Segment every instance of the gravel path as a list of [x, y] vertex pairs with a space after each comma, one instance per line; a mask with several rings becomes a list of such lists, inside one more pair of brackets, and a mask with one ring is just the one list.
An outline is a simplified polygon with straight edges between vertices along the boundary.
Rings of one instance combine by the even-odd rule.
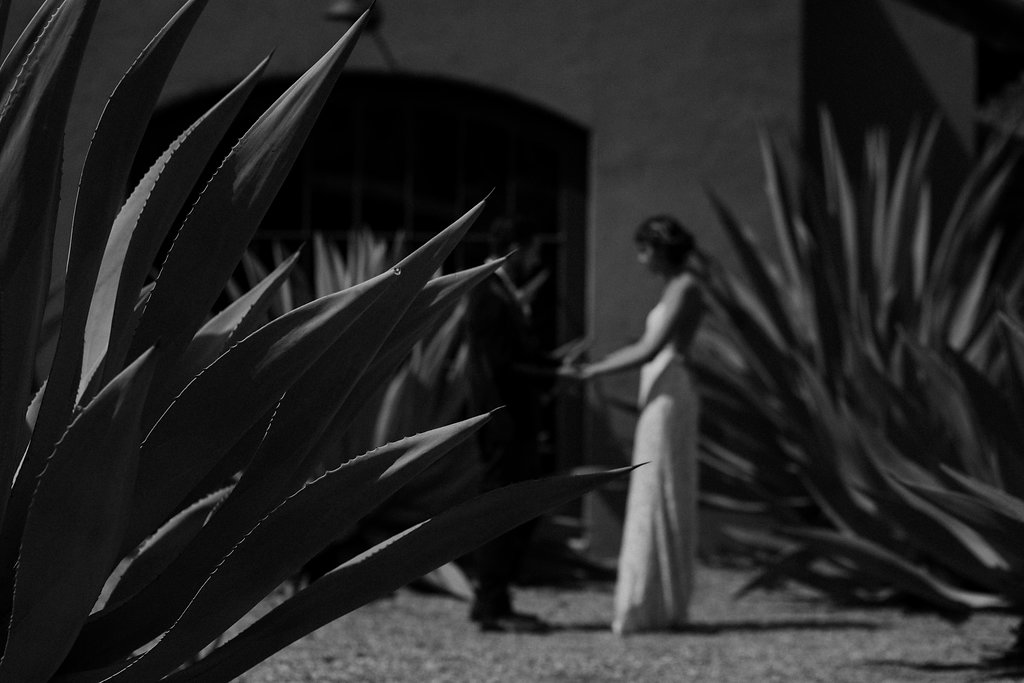
[[542, 614], [557, 627], [550, 635], [480, 634], [466, 619], [466, 604], [450, 598], [403, 591], [342, 618], [290, 646], [239, 679], [247, 683], [286, 683], [304, 681], [441, 682], [698, 681], [702, 683], [784, 682], [951, 681], [1023, 680], [982, 667], [983, 659], [1003, 651], [1012, 641], [1010, 629], [1017, 621], [1005, 615], [981, 614], [958, 626], [929, 615], [910, 614], [894, 609], [841, 609], [794, 591], [752, 594], [736, 602], [730, 595], [751, 575], [747, 571], [703, 567], [699, 576], [694, 629], [679, 633], [616, 637], [606, 629], [611, 615], [611, 584], [599, 583], [579, 588], [522, 588], [517, 593], [517, 608]]

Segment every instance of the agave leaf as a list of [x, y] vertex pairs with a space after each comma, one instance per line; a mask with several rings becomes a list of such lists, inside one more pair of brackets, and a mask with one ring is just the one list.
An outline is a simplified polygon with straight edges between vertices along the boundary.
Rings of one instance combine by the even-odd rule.
[[[42, 319], [35, 361], [36, 386], [41, 386], [45, 383], [55, 350], [60, 329], [63, 301], [63, 279], [51, 278], [50, 287]], [[29, 424], [29, 432], [34, 427], [34, 418]]]
[[241, 500], [241, 490], [248, 493], [249, 481], [257, 485], [249, 510], [259, 501], [272, 501], [310, 476], [315, 455], [302, 459], [333, 422], [350, 422], [366, 399], [360, 388], [379, 385], [364, 384], [362, 379], [373, 366], [375, 358], [390, 351], [389, 339], [412, 305], [416, 305], [428, 280], [483, 209], [482, 202], [397, 265], [393, 271], [400, 274], [395, 285], [377, 299], [355, 327], [343, 334], [334, 344], [335, 351], [323, 354], [302, 376], [277, 407], [274, 420], [256, 458], [247, 470], [236, 496]]
[[925, 286], [925, 280], [929, 267], [929, 259], [931, 239], [931, 224], [932, 220], [931, 207], [930, 188], [926, 186], [922, 190], [919, 198], [917, 218], [913, 232], [913, 240], [911, 249], [912, 261], [911, 273], [912, 277], [912, 291], [913, 301], [919, 301]]
[[891, 258], [891, 254], [881, 252], [880, 245], [885, 244], [892, 235], [887, 231], [886, 218], [889, 201], [889, 162], [888, 137], [884, 131], [874, 131], [865, 137], [865, 176], [863, 183], [860, 212], [863, 217], [859, 232], [861, 279], [862, 292], [867, 298], [873, 309], [883, 307], [881, 297], [883, 292], [892, 288], [884, 285], [892, 279], [879, 276], [886, 258]]
[[203, 660], [169, 677], [167, 681], [218, 681], [233, 678], [271, 654], [326, 623], [402, 586], [438, 566], [459, 556], [516, 526], [586, 492], [626, 475], [632, 467], [600, 473], [543, 479], [517, 484], [490, 492], [449, 510], [379, 545], [329, 573], [278, 607]]
[[[815, 558], [811, 561], [805, 562], [794, 561], [784, 567], [784, 578], [822, 593], [841, 604], [862, 603], [866, 600], [877, 599], [880, 591], [883, 598], [887, 592], [879, 590], [877, 578], [855, 568], [845, 565], [841, 566], [831, 561]], [[769, 567], [766, 571], [773, 569]]]
[[251, 73], [173, 141], [143, 176], [115, 218], [103, 257], [87, 323], [83, 381], [96, 375], [102, 364], [107, 371], [100, 373], [107, 380], [122, 366], [138, 317], [135, 312], [139, 291], [167, 234], [217, 146], [253, 89], [268, 62], [267, 57]]
[[820, 115], [824, 177], [829, 205], [838, 219], [839, 239], [838, 244], [829, 224], [822, 225], [816, 236], [823, 255], [828, 261], [828, 268], [834, 270], [836, 280], [844, 285], [849, 308], [856, 305], [860, 288], [860, 251], [858, 247], [858, 224], [855, 200], [833, 122], [824, 110]]
[[[773, 467], [760, 464], [756, 465], [750, 460], [736, 455], [734, 451], [723, 447], [716, 443], [712, 442], [702, 445], [702, 463], [705, 466], [718, 471], [728, 476], [744, 482], [746, 489], [756, 493], [759, 499], [770, 501], [774, 498], [771, 490], [785, 490], [792, 480], [785, 477]], [[765, 450], [766, 454], [770, 455], [770, 451]]]
[[[42, 33], [47, 24], [51, 21], [63, 0], [45, 0], [38, 8], [15, 42], [11, 49], [4, 57], [0, 69], [0, 83], [12, 84], [23, 64], [27, 63], [29, 57], [36, 48], [36, 40]], [[3, 16], [5, 25], [9, 12], [10, 2], [6, 0], [3, 3]], [[11, 93], [4, 93], [4, 99], [8, 98]]]
[[[366, 21], [364, 14], [329, 51], [274, 102], [234, 146], [197, 199], [173, 242], [156, 282], [156, 287], [135, 333], [133, 349], [145, 348], [156, 339], [166, 339], [172, 352], [182, 351], [208, 314], [264, 216], [302, 147]], [[158, 369], [157, 381], [171, 371], [173, 358], [168, 358], [168, 368]], [[159, 405], [147, 410], [162, 410]]]
[[[77, 398], [82, 370], [83, 336], [88, 317], [91, 296], [101, 264], [105, 244], [135, 152], [164, 81], [205, 0], [188, 3], [151, 42], [124, 76], [108, 101], [92, 140], [83, 171], [72, 226], [71, 246], [65, 278], [63, 312], [60, 331], [48, 381], [36, 414], [30, 446], [20, 466], [20, 477], [13, 490], [10, 514], [0, 544], [2, 556], [13, 557], [7, 553], [17, 540], [31, 493], [31, 485], [69, 421]], [[81, 10], [89, 25], [97, 10], [94, 4]], [[70, 97], [71, 83], [64, 83]], [[80, 51], [75, 57], [76, 62], [81, 60]], [[71, 72], [72, 79], [78, 63]]]
[[322, 233], [316, 232], [313, 237], [313, 253], [314, 295], [319, 297], [346, 286], [343, 281], [343, 273], [338, 263], [338, 259], [332, 257]]
[[955, 481], [966, 491], [973, 494], [1004, 515], [1017, 522], [1024, 523], [1024, 500], [1015, 497], [998, 488], [976, 478], [965, 475], [943, 464], [941, 468], [944, 474]]
[[1011, 401], [982, 373], [960, 354], [951, 353], [949, 360], [966, 392], [981, 434], [991, 441], [1000, 456], [998, 460], [998, 479], [1009, 493], [1019, 496], [1024, 494], [1024, 466], [1020, 459], [1020, 445], [1024, 443], [1024, 428], [1018, 420]]
[[370, 308], [375, 300], [390, 288], [398, 278], [389, 273], [352, 289], [312, 302], [270, 322], [222, 355], [187, 386], [152, 427], [141, 448], [137, 490], [124, 550], [128, 550], [157, 528], [189, 494], [223, 455], [333, 344], [336, 339], [359, 320]]
[[782, 344], [796, 344], [794, 333], [780, 296], [779, 285], [766, 266], [766, 259], [760, 253], [750, 233], [741, 225], [724, 205], [713, 193], [709, 193], [709, 198], [737, 253], [740, 257], [759, 301], [769, 315], [767, 319], [771, 326], [772, 336]]
[[979, 319], [984, 312], [983, 306], [989, 291], [989, 285], [995, 260], [1001, 242], [997, 237], [993, 237], [986, 246], [980, 259], [973, 270], [973, 274], [960, 295], [958, 304], [950, 313], [948, 342], [952, 348], [958, 350], [964, 348], [970, 341], [974, 332], [980, 328]]
[[955, 445], [955, 451], [961, 467], [970, 474], [989, 481], [997, 480], [998, 475], [991, 458], [991, 451], [985, 447], [978, 434], [974, 407], [968, 401], [968, 393], [961, 383], [953, 368], [943, 363], [935, 355], [908, 341], [906, 347], [910, 352], [915, 367], [923, 376], [925, 396], [933, 414], [939, 416]]
[[787, 280], [792, 286], [802, 282], [804, 277], [798, 256], [799, 252], [796, 228], [792, 220], [793, 209], [788, 188], [785, 183], [785, 174], [779, 162], [778, 151], [762, 130], [759, 136], [762, 160], [766, 181], [765, 191], [771, 208], [776, 239], [787, 276]]
[[[24, 35], [15, 50], [21, 53], [17, 72], [4, 82], [10, 85], [0, 101], [0, 177], [5, 178], [0, 196], [0, 213], [4, 218], [0, 227], [0, 313], [4, 322], [0, 329], [0, 517], [6, 512], [12, 480], [28, 438], [24, 419], [32, 388], [32, 377], [40, 325], [50, 284], [50, 266], [59, 199], [64, 130], [70, 101], [86, 39], [97, 9], [97, 2], [72, 1], [45, 5], [30, 26], [34, 33]], [[12, 544], [2, 543], [0, 550], [12, 550]], [[31, 480], [38, 470], [25, 470]], [[5, 577], [0, 576], [0, 586], [9, 585]], [[20, 529], [21, 515], [14, 526]], [[1, 555], [11, 559], [13, 553]]]
[[119, 576], [108, 597], [99, 609], [116, 606], [137, 593], [174, 560], [203, 527], [209, 517], [231, 492], [232, 487], [226, 487], [208, 495], [192, 504], [174, 516], [142, 544]]
[[61, 329], [46, 390], [35, 425], [29, 450], [22, 468], [29, 477], [33, 476], [65, 428], [78, 396], [83, 366], [83, 337], [87, 324], [91, 300], [111, 227], [118, 210], [134, 156], [165, 81], [206, 0], [189, 0], [151, 41], [124, 75], [107, 102], [91, 141], [82, 172], [72, 220], [71, 243], [64, 288], [65, 296]]
[[449, 562], [426, 574], [421, 577], [423, 583], [430, 586], [434, 589], [467, 602], [473, 599], [475, 589], [464, 571], [454, 562]]
[[7, 643], [0, 666], [0, 676], [5, 680], [45, 680], [55, 671], [75, 639], [117, 558], [132, 492], [140, 434], [141, 407], [156, 360], [148, 351], [99, 393], [76, 418], [38, 476], [27, 515], [18, 560]]
[[470, 436], [488, 417], [480, 416], [382, 447], [351, 461], [304, 486], [259, 520], [234, 546], [214, 548], [222, 559], [205, 569], [194, 596], [181, 602], [155, 601], [152, 610], [140, 610], [141, 595], [133, 600], [132, 611], [151, 619], [154, 611], [165, 612], [170, 607], [181, 611], [171, 627], [149, 651], [107, 680], [154, 680], [171, 671], [226, 630], [285, 579], [298, 570], [302, 564], [453, 446]]
[[[756, 370], [756, 375], [760, 382], [781, 393], [788, 394], [787, 388], [791, 383], [790, 373], [786, 369], [792, 366], [794, 353], [789, 352], [787, 347], [779, 345], [769, 330], [764, 326], [755, 296], [750, 294], [743, 284], [737, 280], [727, 280], [728, 293], [725, 297], [716, 295], [715, 303], [725, 313], [729, 323], [740, 333], [734, 340], [737, 346], [745, 347], [743, 356], [749, 367]], [[797, 405], [786, 403], [792, 409], [797, 409]]]
[[936, 248], [936, 255], [948, 253], [948, 242], [956, 238], [959, 227], [968, 223], [966, 216], [970, 212], [972, 203], [979, 192], [990, 180], [992, 176], [1003, 163], [1011, 140], [1010, 136], [1000, 136], [992, 143], [984, 147], [979, 160], [971, 169], [957, 196], [953, 207], [943, 225]]
[[982, 586], [996, 593], [1010, 595], [1013, 587], [1008, 560], [977, 530], [924, 499], [881, 470], [882, 475], [889, 487], [887, 491], [876, 493], [875, 498], [883, 512], [906, 530], [906, 542], [969, 582]]
[[[302, 458], [332, 418], [332, 411], [323, 411], [323, 406], [345, 405], [345, 397], [354, 382], [369, 364], [380, 344], [390, 334], [395, 323], [384, 311], [396, 315], [418, 297], [417, 292], [483, 208], [482, 203], [400, 264], [398, 282], [377, 299], [363, 316], [358, 326], [352, 326], [334, 341], [334, 347], [345, 351], [337, 353], [327, 352], [305, 372], [274, 410], [274, 420], [262, 438], [257, 453], [211, 526], [197, 541], [217, 550], [220, 546], [205, 539], [211, 538], [234, 539], [243, 534], [268, 507], [272, 506], [297, 485], [288, 483], [305, 477], [308, 471], [301, 468]], [[474, 282], [472, 278], [463, 278], [454, 282], [464, 286]], [[184, 570], [174, 570], [171, 574], [179, 577]], [[205, 483], [194, 495], [210, 484]], [[391, 277], [390, 273], [377, 278]], [[133, 628], [126, 632], [139, 632]]]
[[11, 134], [21, 136], [26, 133], [19, 123], [25, 113], [38, 107], [40, 95], [45, 91], [55, 92], [53, 86], [59, 81], [72, 86], [76, 79], [79, 64], [69, 58], [76, 54], [80, 56], [95, 17], [96, 4], [83, 0], [68, 2], [60, 0], [45, 0], [20, 36], [0, 68], [5, 86], [0, 98], [0, 144], [7, 145]]
[[463, 323], [465, 310], [464, 306], [455, 310], [436, 332], [427, 339], [417, 374], [421, 382], [428, 387], [437, 386], [443, 381], [443, 377], [447, 370], [446, 359], [450, 359], [453, 355], [453, 351], [462, 338], [460, 334]]
[[[301, 468], [304, 455], [332, 419], [332, 410], [323, 410], [323, 406], [346, 405], [346, 395], [395, 323], [383, 314], [374, 315], [372, 307], [362, 317], [362, 322], [342, 334], [335, 342], [335, 347], [346, 351], [336, 353], [328, 352], [303, 375], [275, 408], [273, 421], [262, 438], [258, 450], [229, 497], [208, 526], [195, 540], [195, 548], [188, 552], [159, 580], [147, 589], [145, 601], [136, 600], [128, 611], [129, 616], [140, 613], [152, 618], [161, 612], [159, 604], [181, 604], [190, 596], [179, 593], [196, 587], [221, 557], [224, 548], [251, 528], [265, 512], [298, 486], [308, 473]], [[401, 311], [403, 299], [412, 300], [423, 283], [482, 209], [482, 205], [405, 260], [399, 278], [399, 297], [392, 296], [395, 286], [373, 303], [387, 310]], [[100, 619], [90, 632], [103, 633], [105, 639], [112, 630], [122, 634], [121, 641], [127, 641], [130, 633], [136, 646], [159, 634], [143, 628], [135, 620], [122, 616]], [[101, 656], [102, 647], [83, 639], [80, 658]], [[167, 597], [168, 593], [177, 595], [177, 601]], [[115, 624], [129, 624], [120, 630]]]
[[852, 562], [858, 567], [909, 594], [916, 596], [952, 617], [963, 617], [972, 609], [997, 608], [1006, 605], [1003, 600], [991, 594], [959, 589], [938, 579], [886, 549], [865, 539], [845, 535], [826, 530], [789, 528], [784, 531], [785, 535], [804, 542], [807, 548], [826, 557], [838, 556]]
[[1005, 372], [1006, 378], [1005, 390], [1011, 407], [1018, 416], [1024, 414], [1024, 325], [1019, 318], [1008, 314], [1005, 309], [997, 314], [999, 340], [1001, 349], [1005, 355]]
[[[384, 388], [416, 342], [444, 315], [456, 305], [467, 291], [501, 265], [499, 260], [480, 266], [431, 280], [418, 295], [406, 314], [391, 333], [373, 362], [353, 388], [347, 400], [351, 408], [341, 405], [338, 413], [341, 417], [333, 419], [317, 444], [310, 452], [310, 461], [304, 465], [304, 471], [313, 471], [325, 465], [330, 466], [375, 443], [372, 424], [380, 411]], [[353, 433], [360, 424], [363, 428]]]
[[[784, 550], [765, 567], [734, 592], [733, 599], [739, 599], [759, 590], [771, 590], [787, 579], [799, 580], [807, 576], [818, 577], [818, 574], [810, 570], [809, 566], [817, 559], [816, 555], [804, 547], [797, 547]], [[729, 538], [737, 541], [746, 547], [753, 547], [759, 549], [774, 549], [771, 544], [775, 537], [749, 532], [741, 529], [738, 534], [734, 529], [726, 528], [725, 533]]]
[[[11, 89], [3, 95], [0, 113], [0, 176], [5, 179], [0, 199], [0, 280], [0, 428], [0, 551], [0, 614], [10, 614], [15, 563], [28, 504], [40, 464], [50, 453], [43, 453], [28, 465], [22, 457], [30, 438], [24, 413], [31, 397], [32, 375], [51, 276], [52, 249], [59, 202], [64, 129], [72, 93], [87, 36], [98, 7], [96, 2], [70, 2], [40, 7], [41, 23], [33, 22], [19, 45], [27, 45], [17, 72], [5, 81]], [[21, 473], [19, 490], [14, 490], [15, 501], [11, 504], [12, 484], [17, 469]]]
[[178, 370], [179, 379], [174, 384], [183, 385], [216, 359], [225, 350], [254, 331], [266, 321], [266, 313], [281, 285], [288, 277], [300, 253], [296, 252], [283, 262], [260, 282], [216, 315], [200, 329], [181, 358]]
[[948, 485], [928, 485], [904, 480], [903, 484], [924, 499], [978, 531], [1005, 558], [1010, 562], [1014, 572], [1018, 575], [1024, 565], [1024, 551], [1021, 547], [1020, 542], [1023, 521], [1013, 515], [1013, 506], [1004, 505], [997, 494], [988, 493], [983, 489], [966, 489], [958, 490]]
[[[362, 373], [343, 401], [337, 402], [338, 407], [330, 421], [330, 428], [321, 432], [323, 441], [334, 442], [346, 431], [360, 413], [359, 407], [370, 402], [384, 384], [393, 374], [419, 338], [456, 305], [463, 294], [500, 266], [500, 260], [462, 272], [437, 278], [429, 282], [419, 294], [399, 323], [394, 327], [370, 366]], [[321, 455], [321, 450], [314, 448], [297, 474], [301, 479], [314, 470]]]

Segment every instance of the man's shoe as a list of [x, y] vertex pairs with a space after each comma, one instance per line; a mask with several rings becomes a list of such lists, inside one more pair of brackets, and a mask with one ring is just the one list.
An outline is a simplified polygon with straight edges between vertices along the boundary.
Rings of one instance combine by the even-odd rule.
[[549, 624], [541, 619], [532, 615], [518, 614], [515, 613], [496, 617], [479, 620], [480, 631], [487, 632], [522, 633], [542, 634], [550, 632], [551, 628]]

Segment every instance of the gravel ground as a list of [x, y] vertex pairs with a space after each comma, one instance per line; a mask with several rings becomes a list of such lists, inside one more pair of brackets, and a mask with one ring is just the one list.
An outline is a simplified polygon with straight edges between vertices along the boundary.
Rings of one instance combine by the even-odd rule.
[[704, 683], [780, 682], [957, 681], [1024, 680], [983, 665], [986, 658], [1001, 653], [1012, 641], [1010, 630], [1017, 620], [1004, 615], [980, 614], [957, 626], [930, 615], [908, 613], [895, 609], [841, 609], [797, 591], [761, 592], [733, 601], [732, 594], [751, 574], [745, 570], [703, 567], [698, 577], [698, 596], [693, 610], [694, 626], [685, 632], [617, 637], [606, 629], [611, 617], [611, 585], [605, 582], [570, 588], [530, 587], [517, 590], [517, 608], [538, 613], [555, 625], [554, 633], [539, 636], [480, 633], [466, 620], [466, 604], [451, 598], [405, 590], [344, 617], [293, 644], [239, 679], [247, 683], [286, 683], [304, 681], [440, 682], [697, 681]]

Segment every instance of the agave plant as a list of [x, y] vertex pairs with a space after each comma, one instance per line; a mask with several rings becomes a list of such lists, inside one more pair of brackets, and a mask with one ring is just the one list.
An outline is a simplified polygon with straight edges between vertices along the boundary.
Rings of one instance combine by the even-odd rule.
[[962, 380], [943, 359], [951, 353], [984, 377], [1001, 358], [997, 321], [1001, 305], [1019, 300], [1024, 276], [1014, 265], [1021, 239], [994, 220], [1016, 153], [1006, 144], [993, 145], [969, 176], [948, 217], [941, 223], [932, 216], [926, 169], [934, 128], [907, 143], [893, 174], [882, 137], [868, 139], [864, 183], [851, 183], [827, 116], [822, 123], [822, 173], [804, 167], [798, 192], [772, 144], [763, 145], [778, 258], [766, 254], [721, 203], [712, 198], [747, 276], [742, 279], [718, 270], [709, 281], [717, 325], [711, 337], [716, 341], [699, 369], [707, 402], [704, 445], [706, 462], [744, 500], [761, 501], [793, 544], [752, 587], [784, 575], [846, 597], [881, 599], [897, 592], [913, 596], [948, 614], [1020, 602], [1019, 574], [996, 558], [980, 532], [935, 509], [913, 486], [947, 490], [950, 476], [966, 477], [1007, 494], [1021, 494], [1020, 450], [993, 448]]
[[[353, 424], [341, 423], [328, 429], [313, 448], [320, 453], [321, 468], [327, 469], [373, 446], [458, 421], [470, 414], [470, 373], [475, 365], [467, 362], [469, 350], [464, 330], [465, 304], [460, 302], [413, 346], [411, 352], [392, 377], [381, 383], [374, 396], [367, 397]], [[434, 464], [368, 515], [357, 528], [351, 529], [310, 566], [306, 567], [311, 579], [357, 548], [375, 543], [450, 506], [454, 502], [466, 500], [479, 490], [481, 471], [473, 440], [467, 440], [457, 447], [460, 457], [449, 457]], [[299, 304], [352, 287], [385, 272], [400, 254], [404, 240], [399, 234], [392, 245], [365, 228], [348, 231], [345, 250], [319, 232], [312, 236], [312, 277], [297, 273], [283, 283], [271, 308], [282, 314]], [[466, 599], [471, 597], [470, 581], [456, 564], [450, 563], [426, 576], [424, 581], [432, 587]], [[252, 250], [242, 259], [246, 278], [254, 283], [266, 280], [272, 271]], [[287, 267], [284, 247], [275, 240], [268, 249], [278, 268]]]
[[[264, 313], [290, 262], [213, 317], [210, 312], [302, 145], [366, 19], [362, 19], [255, 121], [206, 178], [203, 170], [266, 63], [260, 65], [174, 141], [130, 192], [126, 186], [135, 151], [169, 70], [206, 2], [188, 0], [131, 65], [111, 95], [94, 133], [75, 198], [70, 253], [56, 260], [53, 248], [62, 164], [62, 139], [77, 71], [99, 4], [96, 0], [46, 0], [0, 66], [0, 423], [0, 613], [3, 619], [0, 679], [14, 681], [228, 680], [316, 627], [379, 596], [615, 474], [536, 481], [468, 501], [398, 534], [334, 570], [198, 661], [195, 657], [329, 541], [480, 426], [486, 414], [390, 443], [320, 474], [315, 444], [329, 426], [353, 419], [362, 403], [397, 368], [421, 333], [432, 328], [492, 266], [430, 278], [481, 209], [480, 204], [386, 273], [266, 321]], [[53, 262], [67, 265], [53, 291], [61, 298], [58, 339], [39, 383], [35, 381]], [[146, 279], [166, 235], [174, 238], [154, 280]], [[197, 183], [203, 188], [180, 222], [176, 219]]]

